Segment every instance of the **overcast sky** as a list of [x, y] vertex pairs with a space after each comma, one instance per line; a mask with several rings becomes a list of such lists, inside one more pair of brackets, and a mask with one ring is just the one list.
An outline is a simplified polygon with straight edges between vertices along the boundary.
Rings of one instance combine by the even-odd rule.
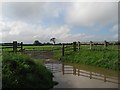
[[35, 41], [33, 40], [38, 40], [41, 42], [49, 42], [51, 37], [55, 37], [57, 40], [57, 42], [63, 42], [84, 41], [100, 41], [107, 40], [109, 41], [118, 40], [118, 3], [116, 2], [66, 2], [43, 2], [5, 2], [7, 3], [2, 3], [2, 14], [0, 14], [0, 37], [2, 34], [2, 42], [13, 42], [11, 41], [16, 40], [19, 42], [23, 41], [25, 43], [32, 43]]

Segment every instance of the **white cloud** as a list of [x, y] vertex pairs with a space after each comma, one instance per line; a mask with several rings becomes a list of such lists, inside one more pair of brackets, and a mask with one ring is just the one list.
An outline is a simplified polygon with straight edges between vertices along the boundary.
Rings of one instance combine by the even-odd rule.
[[13, 19], [22, 20], [27, 20], [29, 22], [40, 22], [44, 21], [44, 19], [54, 18], [58, 18], [59, 17], [61, 13], [63, 13], [65, 17], [65, 22], [68, 24], [82, 26], [94, 26], [95, 24], [100, 25], [105, 25], [110, 23], [111, 24], [116, 24], [118, 19], [118, 3], [116, 2], [82, 2], [64, 3], [55, 3], [43, 2], [25, 2], [21, 3], [15, 2], [17, 3], [13, 2], [15, 3], [4, 3], [3, 6], [3, 15], [9, 17]]
[[3, 37], [2, 33], [3, 27], [4, 29], [5, 23], [3, 22], [2, 13], [2, 3], [0, 1], [0, 42], [2, 42], [2, 37]]
[[112, 37], [115, 38], [119, 39], [118, 38], [118, 34], [116, 34]]
[[100, 25], [112, 24], [117, 23], [118, 15], [117, 17], [118, 13], [118, 5], [117, 3], [113, 3], [107, 2], [108, 3], [102, 2], [100, 3], [96, 2], [92, 2], [90, 3], [72, 3], [71, 7], [69, 8], [68, 9], [66, 15], [66, 22], [72, 25], [88, 26], [94, 26], [95, 24]]
[[65, 34], [62, 38], [61, 36], [62, 39], [60, 40], [63, 42], [68, 42], [81, 41], [88, 41], [93, 38], [95, 37], [92, 35], [88, 35], [84, 33], [80, 33], [78, 34], [67, 34], [65, 37]]
[[[0, 16], [3, 16], [2, 15], [2, 2], [0, 2]], [[1, 18], [2, 17], [0, 17], [0, 18]]]
[[113, 37], [112, 35], [113, 39], [119, 40], [118, 39], [118, 32], [119, 34], [118, 29], [118, 24], [114, 25], [113, 26], [110, 30], [111, 33], [112, 31], [113, 35]]
[[13, 40], [22, 41], [26, 43], [31, 43], [35, 40], [37, 39], [38, 40], [42, 42], [49, 42], [50, 38], [55, 37], [57, 40], [57, 42], [69, 42], [78, 41], [82, 39], [84, 36], [84, 40], [86, 37], [88, 40], [89, 36], [85, 34], [74, 34], [74, 35], [70, 33], [70, 27], [66, 26], [68, 25], [60, 26], [56, 26], [46, 27], [42, 27], [40, 24], [39, 26], [27, 24], [27, 23], [19, 21], [11, 21], [3, 22], [1, 21], [0, 23], [2, 23], [4, 24], [1, 24], [2, 30], [1, 30], [3, 37], [3, 42], [10, 42], [10, 41], [12, 42]]
[[119, 0], [23, 0], [17, 1], [19, 0], [2, 0], [2, 2], [119, 2]]
[[2, 21], [4, 20], [0, 20], [0, 31], [2, 31], [5, 26], [5, 22]]
[[[36, 39], [37, 39], [42, 42], [49, 42], [49, 39], [53, 37], [55, 37], [57, 38], [57, 42], [66, 42], [81, 41], [98, 40], [111, 39], [117, 37], [116, 35], [110, 36], [102, 36], [100, 33], [100, 36], [94, 35], [89, 35], [84, 32], [85, 33], [81, 33], [75, 34], [71, 33], [71, 27], [80, 26], [89, 27], [93, 27], [93, 30], [100, 30], [100, 28], [96, 28], [95, 24], [96, 25], [104, 27], [108, 24], [112, 25], [114, 27], [109, 31], [116, 32], [117, 30], [117, 23], [118, 17], [117, 10], [118, 8], [117, 3], [104, 3], [106, 2], [96, 3], [93, 2], [89, 3], [44, 3], [40, 2], [34, 3], [35, 2], [29, 3], [17, 3], [13, 2], [15, 3], [5, 3], [3, 7], [3, 14], [5, 18], [7, 17], [6, 21], [2, 21], [4, 20], [0, 18], [0, 36], [2, 33], [3, 41], [4, 42], [9, 42], [15, 40], [22, 41], [26, 43], [31, 43]], [[46, 19], [50, 19], [54, 20], [59, 17], [65, 20], [65, 24], [64, 25], [60, 25], [57, 23], [52, 24], [55, 26], [53, 26], [45, 27], [47, 23], [47, 22], [43, 21]], [[37, 22], [44, 22], [42, 27], [42, 24], [34, 24]], [[90, 29], [91, 31], [92, 33], [92, 29]], [[62, 17], [59, 16], [61, 15]]]
[[117, 24], [113, 26], [110, 30], [112, 32], [117, 32], [118, 34], [118, 25]]

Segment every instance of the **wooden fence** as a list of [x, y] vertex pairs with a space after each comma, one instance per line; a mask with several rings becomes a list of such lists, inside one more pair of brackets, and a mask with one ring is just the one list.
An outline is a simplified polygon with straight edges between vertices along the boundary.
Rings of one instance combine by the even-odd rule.
[[[25, 50], [23, 48], [23, 42], [19, 43], [16, 42], [18, 41], [12, 41], [14, 42], [10, 45], [5, 47], [1, 47], [3, 48], [1, 49], [12, 48], [13, 53], [14, 52], [18, 52], [18, 47], [19, 49], [19, 51], [23, 52], [21, 51]], [[4, 46], [5, 46], [5, 45], [4, 44]]]
[[[114, 46], [120, 44], [115, 42], [116, 43], [112, 43], [106, 41], [106, 40], [103, 42], [93, 42], [93, 41], [82, 43], [84, 42], [78, 42], [80, 41], [76, 42], [73, 42], [72, 45], [62, 44], [62, 56], [66, 55], [65, 54], [65, 51], [69, 51], [70, 50], [75, 51], [73, 52], [80, 51], [81, 50], [81, 46], [84, 45], [88, 45], [86, 46], [90, 47], [85, 50], [98, 50], [94, 47], [97, 46], [102, 46], [103, 49], [100, 50], [108, 49], [108, 46]], [[116, 50], [120, 50], [118, 49], [120, 48], [116, 49]]]
[[[74, 42], [70, 45], [63, 43], [62, 46], [62, 56], [66, 55], [65, 54], [65, 51], [69, 51], [70, 50], [76, 52], [76, 51], [80, 51], [81, 50], [81, 46], [84, 45], [85, 45], [89, 46], [88, 50], [94, 50], [94, 46], [103, 46], [104, 50], [105, 49], [110, 45], [113, 45], [114, 46], [119, 44], [117, 42], [113, 43], [107, 42], [106, 40], [103, 42], [91, 42], [93, 41], [87, 42], [83, 42], [77, 41], [79, 42]], [[13, 42], [12, 46], [5, 47], [8, 48], [13, 48], [13, 52], [17, 52], [18, 51], [17, 48], [20, 48], [20, 52], [21, 51], [25, 50], [23, 48], [23, 42], [22, 42], [18, 44], [17, 41], [13, 41]], [[59, 50], [60, 48], [56, 49], [53, 50]], [[4, 49], [4, 48], [3, 47], [3, 49]]]
[[18, 47], [18, 45], [17, 41], [13, 41], [13, 52], [17, 52], [17, 48], [21, 48], [20, 51], [23, 51], [23, 42], [20, 43], [20, 47]]

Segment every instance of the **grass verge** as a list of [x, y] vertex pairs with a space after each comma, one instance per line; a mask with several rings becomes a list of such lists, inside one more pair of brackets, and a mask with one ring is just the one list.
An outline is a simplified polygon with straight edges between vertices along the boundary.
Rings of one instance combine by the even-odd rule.
[[61, 59], [62, 62], [73, 63], [87, 65], [95, 66], [108, 69], [118, 71], [120, 71], [120, 66], [119, 68], [120, 63], [118, 59], [118, 53], [117, 49], [113, 49], [118, 47], [116, 46], [112, 47], [110, 46], [106, 49], [105, 50], [102, 46], [100, 47], [101, 46], [97, 47], [97, 46], [93, 48], [95, 49], [91, 50], [86, 48], [88, 48], [90, 47], [82, 46], [83, 47], [79, 50], [81, 51], [77, 51], [75, 52], [71, 49], [69, 49], [69, 50], [65, 48], [65, 54], [63, 57], [61, 53], [63, 51], [57, 51], [59, 50], [54, 51], [54, 58], [58, 60]]
[[3, 53], [2, 64], [2, 87], [5, 88], [45, 88], [49, 89], [53, 87], [54, 85], [53, 76], [51, 72], [47, 69], [42, 64], [34, 62], [35, 61], [30, 58], [26, 56], [18, 54], [12, 53]]

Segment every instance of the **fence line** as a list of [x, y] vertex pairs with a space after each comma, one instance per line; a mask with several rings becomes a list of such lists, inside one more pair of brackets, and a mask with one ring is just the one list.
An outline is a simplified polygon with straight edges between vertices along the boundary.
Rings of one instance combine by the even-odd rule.
[[[102, 44], [103, 48], [104, 49], [108, 49], [106, 48], [110, 45], [114, 46], [119, 44], [118, 42], [112, 43], [106, 41], [106, 40], [103, 42], [92, 42], [94, 41], [87, 42], [83, 42], [77, 41], [79, 42], [74, 42], [70, 45], [69, 43], [69, 45], [64, 43], [62, 45], [62, 56], [66, 55], [65, 54], [65, 51], [70, 50], [75, 51], [73, 52], [80, 51], [82, 49], [82, 45], [84, 45], [88, 46], [88, 51], [90, 49], [91, 50], [95, 50], [96, 49], [95, 46], [99, 46], [100, 45], [101, 46]], [[13, 41], [13, 44], [10, 44], [13, 46], [4, 47], [1, 49], [9, 48], [13, 48], [13, 52], [17, 52], [18, 51], [17, 48], [21, 48], [20, 51], [21, 51], [25, 50], [23, 48], [24, 45], [22, 41], [19, 45], [17, 42], [18, 41]], [[56, 48], [58, 49], [54, 48], [54, 50], [58, 50], [61, 48]], [[101, 48], [100, 49], [101, 51]]]
[[[112, 45], [113, 46], [120, 44], [118, 43], [112, 43], [108, 42], [105, 40], [104, 42], [100, 43], [91, 41], [86, 43], [81, 43], [80, 41], [76, 42], [72, 42], [74, 43], [71, 45], [64, 44], [63, 43], [64, 47], [62, 47], [62, 56], [66, 55], [65, 54], [65, 51], [69, 51], [70, 50], [75, 51], [73, 52], [79, 51], [83, 48], [81, 48], [82, 45], [86, 45], [90, 47], [89, 48], [85, 50], [100, 50], [109, 49], [107, 47]], [[99, 45], [104, 47], [102, 48], [96, 49], [95, 46], [100, 46]], [[118, 50], [120, 49], [115, 49]], [[63, 52], [63, 50], [64, 50], [64, 51]], [[64, 54], [63, 55], [63, 53], [64, 53]]]

